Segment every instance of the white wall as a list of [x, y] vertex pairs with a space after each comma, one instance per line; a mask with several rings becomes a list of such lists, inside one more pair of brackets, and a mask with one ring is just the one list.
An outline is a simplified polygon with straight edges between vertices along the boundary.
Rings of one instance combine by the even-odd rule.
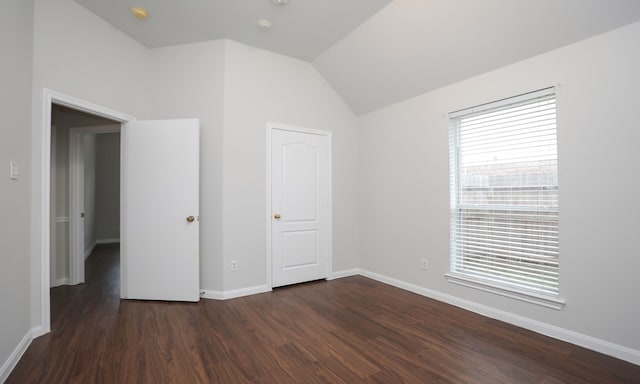
[[[638, 193], [638, 162], [634, 152], [640, 140], [630, 111], [638, 110], [638, 24], [462, 82], [364, 116], [358, 120], [316, 70], [308, 63], [225, 40], [148, 50], [71, 0], [35, 0], [31, 156], [27, 148], [29, 116], [22, 112], [28, 103], [19, 97], [29, 83], [31, 7], [28, 1], [11, 0], [2, 4], [0, 47], [18, 53], [0, 63], [0, 76], [7, 76], [8, 89], [17, 90], [1, 107], [11, 129], [2, 133], [2, 156], [12, 156], [22, 165], [23, 177], [19, 182], [0, 181], [0, 187], [15, 198], [6, 217], [13, 218], [1, 251], [15, 257], [0, 261], [12, 266], [1, 270], [0, 289], [0, 302], [16, 310], [2, 325], [0, 355], [4, 357], [25, 331], [24, 296], [31, 292], [31, 325], [38, 325], [40, 318], [41, 126], [42, 88], [48, 88], [144, 119], [199, 117], [201, 121], [201, 287], [218, 292], [264, 285], [266, 276], [265, 167], [265, 125], [267, 121], [333, 131], [333, 271], [361, 268], [448, 295], [640, 350], [640, 336], [632, 325], [640, 322], [635, 296], [640, 259], [632, 257], [640, 242], [635, 233], [639, 208], [632, 200]], [[563, 311], [554, 311], [448, 284], [442, 275], [448, 270], [448, 165], [446, 112], [544, 87], [561, 82], [559, 135], [561, 199], [561, 291], [568, 303]], [[16, 289], [27, 279], [19, 272], [29, 267], [24, 255], [30, 207], [31, 241], [31, 289]], [[430, 270], [421, 271], [419, 259], [429, 257]], [[230, 272], [229, 261], [238, 259], [240, 271]], [[31, 179], [31, 207], [25, 199]]]
[[31, 322], [34, 327], [40, 323], [41, 281], [40, 275], [41, 267], [41, 198], [42, 152], [40, 145], [42, 138], [42, 90], [46, 88], [85, 100], [117, 111], [135, 116], [139, 114], [143, 101], [144, 84], [141, 78], [146, 66], [148, 55], [147, 49], [73, 1], [69, 0], [35, 0], [33, 38], [33, 68], [31, 174], [31, 213], [30, 217], [31, 249]]
[[83, 191], [84, 195], [84, 254], [88, 257], [88, 253], [94, 247], [96, 240], [96, 151], [96, 135], [83, 135], [84, 169], [84, 187]]
[[[40, 116], [42, 88], [48, 88], [144, 119], [199, 118], [201, 122], [201, 280], [203, 289], [220, 291], [266, 284], [265, 161], [265, 125], [269, 121], [334, 131], [334, 271], [357, 267], [357, 238], [352, 235], [357, 227], [356, 180], [356, 119], [344, 103], [310, 64], [229, 41], [216, 41], [150, 50], [137, 44], [70, 0], [37, 0], [35, 14], [35, 49], [33, 127], [34, 156], [32, 234], [33, 238], [32, 261], [32, 316], [35, 325], [39, 319], [40, 224]], [[231, 274], [228, 267], [231, 258], [240, 261], [240, 271]]]
[[[595, 338], [595, 344], [615, 349], [640, 363], [640, 307], [638, 303], [640, 259], [640, 238], [638, 234], [640, 211], [640, 162], [638, 158], [640, 131], [635, 113], [640, 109], [640, 38], [640, 22], [609, 33], [476, 77], [374, 112], [360, 118], [360, 268], [456, 298]], [[449, 267], [448, 123], [445, 116], [449, 112], [561, 83], [558, 94], [558, 122], [560, 205], [561, 296], [567, 300], [566, 308], [558, 311], [450, 284], [443, 278]], [[420, 270], [421, 258], [429, 258], [429, 270]]]
[[[148, 76], [149, 102], [142, 117], [146, 119], [195, 117], [201, 119], [201, 285], [203, 289], [218, 292], [266, 285], [266, 223], [265, 219], [266, 175], [266, 123], [270, 121], [333, 131], [334, 165], [334, 271], [357, 267], [357, 237], [347, 234], [356, 231], [357, 219], [356, 190], [355, 186], [357, 153], [353, 150], [357, 145], [355, 116], [309, 63], [228, 41], [219, 40], [152, 50]], [[240, 270], [232, 273], [229, 268], [230, 260], [238, 260]]]
[[[355, 116], [311, 64], [227, 40], [225, 61], [223, 175], [223, 223], [224, 227], [223, 250], [224, 290], [232, 290], [266, 284], [266, 240], [266, 121], [332, 131], [333, 167], [333, 270], [339, 271], [357, 267], [358, 250], [357, 235], [357, 133]], [[238, 260], [239, 271], [230, 272], [230, 260]]]
[[224, 41], [220, 40], [151, 50], [150, 64], [146, 73], [147, 77], [148, 102], [144, 113], [139, 117], [143, 119], [199, 118], [200, 122], [200, 281], [202, 288], [210, 290], [223, 290], [222, 263], [222, 157], [223, 135], [222, 131], [224, 96]]
[[95, 154], [96, 160], [95, 169], [96, 183], [95, 240], [106, 242], [119, 240], [120, 236], [120, 132], [114, 133], [105, 133], [95, 135], [96, 139], [96, 147]]
[[[0, 116], [2, 116], [2, 127], [0, 131], [0, 195], [2, 199], [0, 206], [0, 288], [0, 372], [0, 383], [4, 380], [10, 367], [4, 364], [30, 330], [29, 309], [29, 216], [30, 208], [29, 199], [30, 177], [30, 100], [32, 53], [33, 2], [26, 0], [3, 0], [0, 4], [0, 50], [3, 54], [0, 63]], [[8, 179], [9, 161], [14, 161], [19, 165], [20, 177], [17, 181]]]

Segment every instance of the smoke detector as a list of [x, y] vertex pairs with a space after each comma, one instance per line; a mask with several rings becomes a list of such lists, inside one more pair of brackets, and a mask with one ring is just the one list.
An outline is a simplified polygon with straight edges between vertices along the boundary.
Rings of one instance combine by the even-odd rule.
[[271, 26], [272, 25], [271, 21], [270, 21], [266, 19], [259, 19], [257, 23], [258, 28], [264, 31], [268, 30]]
[[272, 3], [279, 6], [282, 6], [288, 3], [289, 0], [272, 0]]

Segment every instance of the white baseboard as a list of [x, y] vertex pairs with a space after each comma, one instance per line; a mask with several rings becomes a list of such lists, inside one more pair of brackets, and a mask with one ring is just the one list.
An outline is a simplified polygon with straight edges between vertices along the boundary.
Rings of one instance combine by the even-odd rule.
[[200, 293], [200, 297], [205, 299], [220, 300], [224, 300], [224, 292], [222, 291], [207, 290], [201, 289]]
[[64, 285], [69, 285], [70, 283], [70, 279], [65, 277], [65, 278], [58, 279], [51, 285], [51, 289], [52, 288], [58, 287]]
[[366, 270], [361, 269], [358, 274], [417, 294], [418, 294], [498, 320], [548, 336], [626, 361], [640, 366], [640, 351], [586, 335], [514, 314], [436, 291], [432, 290]]
[[29, 346], [34, 337], [33, 335], [33, 331], [29, 330], [20, 341], [11, 354], [8, 359], [4, 362], [0, 368], [0, 383], [4, 383], [8, 377], [19, 361], [22, 356]]
[[357, 275], [359, 274], [359, 270], [357, 268], [353, 268], [353, 269], [344, 270], [340, 271], [332, 272], [328, 278], [327, 279], [327, 280], [331, 280], [348, 277]]
[[120, 243], [120, 239], [118, 238], [114, 239], [100, 239], [96, 240], [95, 244], [105, 244]]
[[85, 261], [88, 257], [93, 251], [98, 244], [108, 244], [119, 243], [121, 239], [98, 239], [93, 243], [85, 253], [84, 256]]
[[273, 290], [266, 285], [259, 285], [261, 286], [256, 286], [238, 289], [235, 290], [225, 291], [201, 290], [201, 298], [210, 299], [221, 300], [225, 300], [230, 299], [262, 293], [269, 292]]
[[34, 339], [38, 337], [42, 336], [50, 332], [50, 328], [49, 330], [45, 330], [44, 328], [40, 326], [37, 326], [33, 328], [32, 327], [31, 332], [32, 338]]
[[84, 255], [84, 259], [86, 260], [91, 253], [92, 253], [96, 246], [97, 242], [96, 240], [95, 242], [93, 242], [85, 252]]

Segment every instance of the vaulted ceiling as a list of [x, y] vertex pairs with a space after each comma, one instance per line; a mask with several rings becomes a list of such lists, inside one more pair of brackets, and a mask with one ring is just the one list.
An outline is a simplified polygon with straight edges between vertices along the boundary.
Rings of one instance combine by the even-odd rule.
[[[271, 0], [192, 0], [186, 1], [164, 0], [75, 0], [146, 46], [157, 47], [199, 41], [226, 38], [311, 62], [357, 114], [362, 114], [406, 99], [640, 20], [640, 1], [634, 0], [291, 0], [284, 6], [274, 5]], [[133, 6], [147, 7], [151, 15], [143, 22], [136, 20], [128, 10]], [[269, 19], [273, 24], [269, 30], [263, 31], [256, 27], [257, 19]]]
[[[382, 8], [392, 0], [291, 0], [285, 5], [277, 6], [270, 0], [76, 0], [76, 1], [149, 48], [225, 38], [264, 49], [309, 61], [315, 58]], [[149, 17], [142, 22], [134, 17], [130, 11], [133, 6], [141, 6], [149, 11]], [[269, 20], [273, 26], [267, 31], [262, 31], [256, 26], [259, 19]]]

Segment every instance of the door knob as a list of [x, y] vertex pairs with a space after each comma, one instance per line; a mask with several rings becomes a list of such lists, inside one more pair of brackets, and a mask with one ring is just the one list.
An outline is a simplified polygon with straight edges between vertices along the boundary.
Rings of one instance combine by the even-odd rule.
[[186, 219], [188, 223], [194, 222], [195, 218], [194, 216], [188, 216]]
[[278, 213], [276, 213], [272, 216], [277, 220], [279, 220], [281, 217], [282, 216]]

